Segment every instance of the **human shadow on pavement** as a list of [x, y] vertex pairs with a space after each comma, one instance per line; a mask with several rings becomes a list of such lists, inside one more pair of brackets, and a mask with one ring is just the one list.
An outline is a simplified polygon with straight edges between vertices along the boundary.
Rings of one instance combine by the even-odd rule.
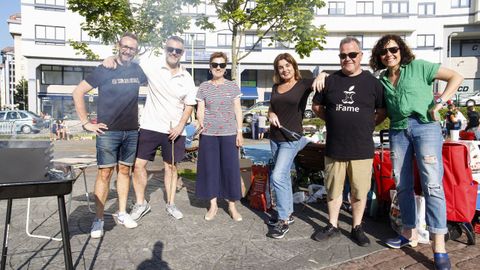
[[168, 264], [168, 262], [164, 261], [162, 258], [162, 254], [164, 247], [163, 243], [161, 241], [157, 241], [154, 246], [152, 253], [152, 258], [148, 260], [146, 260], [140, 263], [140, 264], [137, 268], [137, 270], [159, 270], [157, 269], [163, 270], [167, 270], [171, 269]]

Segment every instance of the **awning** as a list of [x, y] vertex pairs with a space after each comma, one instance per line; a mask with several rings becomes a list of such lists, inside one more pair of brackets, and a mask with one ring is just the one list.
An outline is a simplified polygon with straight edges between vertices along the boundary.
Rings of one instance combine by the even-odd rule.
[[242, 86], [241, 89], [242, 94], [241, 99], [246, 100], [256, 99], [258, 98], [257, 87], [246, 87]]

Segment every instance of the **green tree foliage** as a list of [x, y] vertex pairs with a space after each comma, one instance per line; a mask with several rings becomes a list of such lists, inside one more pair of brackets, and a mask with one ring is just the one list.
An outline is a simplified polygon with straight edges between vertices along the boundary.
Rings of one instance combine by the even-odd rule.
[[[326, 32], [324, 25], [317, 26], [313, 24], [315, 9], [323, 7], [325, 3], [321, 0], [255, 0], [212, 0], [204, 2], [215, 6], [219, 20], [228, 25], [228, 29], [232, 32], [232, 45], [231, 49], [232, 61], [232, 78], [236, 80], [239, 61], [247, 57], [262, 40], [267, 39], [272, 43], [277, 42], [284, 44], [291, 44], [300, 57], [309, 56], [314, 48], [323, 49]], [[114, 44], [125, 30], [136, 33], [139, 37], [144, 47], [152, 48], [154, 52], [159, 52], [167, 37], [173, 34], [181, 35], [189, 26], [190, 18], [179, 13], [183, 5], [197, 5], [201, 0], [85, 0], [68, 0], [68, 8], [86, 18], [81, 28], [90, 33], [92, 37], [99, 38], [103, 43]], [[72, 46], [83, 53], [90, 59], [99, 58], [89, 48], [87, 44], [80, 42], [71, 42]], [[209, 21], [209, 16], [195, 16], [196, 24], [204, 29], [215, 30], [218, 26]], [[251, 48], [243, 50], [240, 45], [245, 34], [254, 34], [257, 38]]]
[[[222, 22], [227, 23], [229, 29], [232, 33], [232, 45], [231, 49], [232, 61], [232, 79], [236, 79], [237, 73], [238, 62], [248, 56], [263, 39], [268, 39], [272, 42], [280, 42], [283, 44], [292, 44], [300, 57], [309, 56], [311, 52], [314, 48], [322, 49], [325, 42], [326, 31], [323, 25], [317, 26], [313, 24], [315, 9], [323, 7], [326, 4], [321, 0], [256, 0], [253, 9], [251, 5], [253, 1], [245, 0], [212, 0], [211, 2], [216, 8], [218, 17]], [[242, 51], [240, 45], [246, 33], [251, 34], [255, 34], [256, 40], [252, 48]], [[216, 26], [205, 17], [197, 21], [197, 25], [205, 29], [215, 30]]]
[[18, 104], [18, 109], [23, 110], [28, 110], [28, 81], [25, 79], [23, 77], [15, 87], [14, 98], [14, 104]]
[[[189, 27], [190, 18], [180, 14], [181, 6], [187, 4], [196, 4], [201, 0], [146, 0], [142, 1], [122, 0], [68, 0], [68, 8], [84, 17], [85, 21], [82, 25], [82, 29], [86, 31], [93, 37], [100, 39], [103, 44], [115, 44], [124, 32], [131, 32], [136, 34], [139, 38], [141, 42], [141, 49], [150, 48], [156, 53], [160, 51], [166, 39], [170, 36], [175, 34], [180, 35], [183, 31]], [[71, 42], [72, 46], [78, 51], [86, 55], [88, 59], [97, 59], [98, 57], [88, 46], [85, 42]]]

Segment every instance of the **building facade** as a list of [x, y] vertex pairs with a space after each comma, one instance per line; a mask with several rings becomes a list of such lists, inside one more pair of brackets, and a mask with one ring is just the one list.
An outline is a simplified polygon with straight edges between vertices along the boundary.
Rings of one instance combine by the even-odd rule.
[[[480, 0], [351, 0], [339, 1], [325, 1], [326, 6], [315, 11], [315, 24], [324, 24], [328, 32], [323, 50], [314, 50], [308, 58], [300, 59], [293, 49], [293, 44], [271, 44], [270, 40], [266, 39], [256, 46], [250, 54], [239, 63], [240, 84], [243, 92], [242, 103], [246, 107], [257, 101], [270, 99], [273, 73], [273, 60], [279, 53], [288, 52], [295, 56], [299, 63], [303, 76], [310, 77], [318, 70], [334, 71], [339, 69], [338, 48], [340, 40], [346, 36], [354, 36], [360, 40], [364, 54], [362, 64], [367, 69], [371, 50], [377, 40], [384, 34], [391, 33], [401, 35], [412, 48], [417, 57], [455, 69], [464, 76], [465, 80], [459, 91], [464, 92], [480, 91], [480, 76], [478, 59], [480, 55]], [[82, 17], [68, 10], [65, 0], [21, 0], [21, 35], [15, 42], [15, 47], [19, 46], [24, 65], [24, 77], [28, 80], [29, 98], [29, 109], [35, 112], [45, 111], [56, 117], [76, 117], [71, 93], [76, 85], [99, 63], [94, 61], [86, 61], [83, 56], [77, 55], [69, 44], [69, 40], [86, 41], [101, 58], [111, 55], [113, 46], [100, 44], [81, 29]], [[196, 27], [193, 22], [184, 35], [186, 51], [181, 63], [194, 72], [194, 78], [197, 85], [208, 79], [208, 58], [213, 51], [223, 51], [230, 55], [231, 33], [217, 21], [217, 30], [213, 32], [204, 31]], [[195, 7], [187, 5], [181, 12], [192, 17], [203, 14], [215, 19], [216, 15], [214, 7], [205, 2]], [[242, 37], [242, 49], [246, 51], [252, 48], [256, 37], [253, 32]], [[95, 111], [96, 95], [94, 91], [86, 99], [91, 111]], [[146, 89], [141, 89], [141, 99], [143, 104]], [[249, 8], [255, 8], [255, 1], [248, 1]], [[442, 90], [443, 85], [439, 85], [438, 89]]]

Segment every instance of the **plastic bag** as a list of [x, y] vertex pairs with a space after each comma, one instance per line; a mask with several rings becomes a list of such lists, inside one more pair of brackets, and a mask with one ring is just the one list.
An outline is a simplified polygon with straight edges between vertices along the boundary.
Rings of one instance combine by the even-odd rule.
[[293, 195], [293, 203], [299, 204], [297, 203], [303, 203], [305, 200], [306, 199], [305, 194], [303, 191], [298, 191], [300, 192], [295, 192]]
[[[415, 195], [416, 211], [416, 219], [417, 217], [416, 227], [418, 235], [418, 242], [424, 244], [429, 244], [429, 231], [428, 233], [425, 217], [425, 210], [426, 208], [425, 203], [425, 199], [423, 196]], [[402, 231], [402, 223], [400, 207], [398, 201], [398, 197], [396, 192], [394, 189], [393, 194], [392, 202], [389, 215], [392, 229], [395, 230], [400, 235]]]

